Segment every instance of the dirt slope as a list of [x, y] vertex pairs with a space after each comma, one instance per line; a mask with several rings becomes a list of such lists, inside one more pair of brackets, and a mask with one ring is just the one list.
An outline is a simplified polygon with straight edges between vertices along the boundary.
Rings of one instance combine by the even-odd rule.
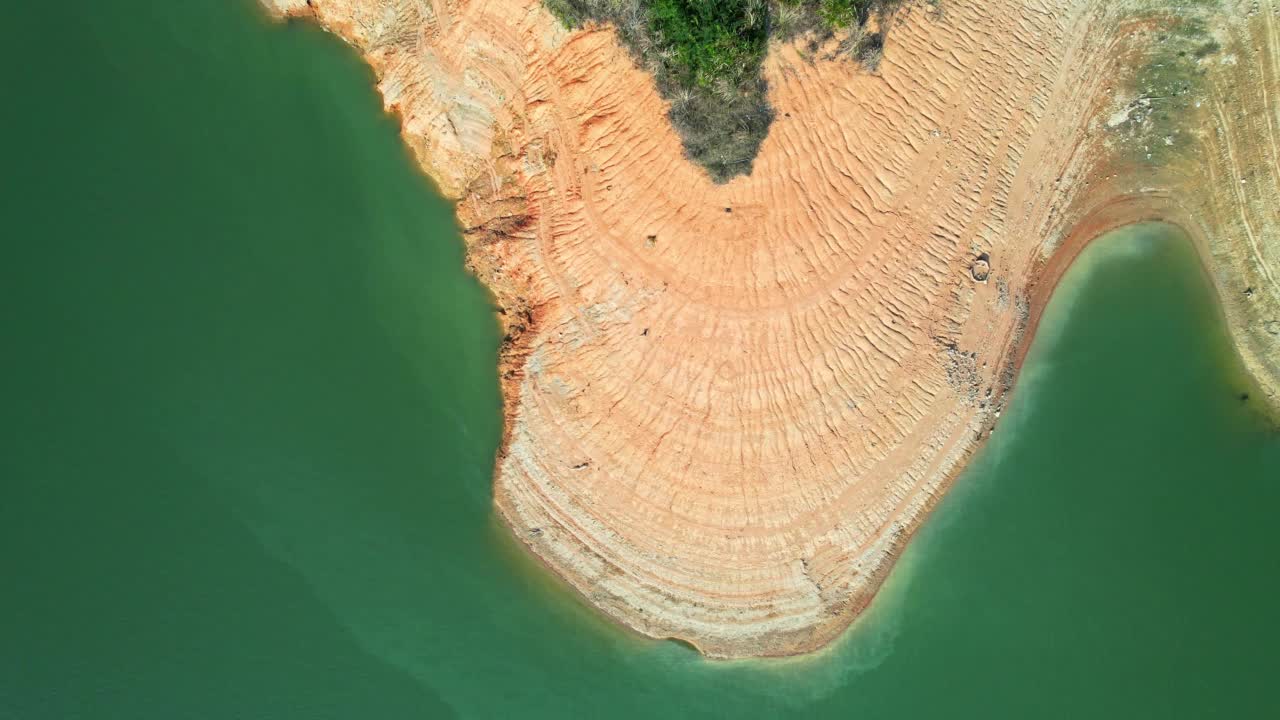
[[[843, 630], [880, 585], [900, 548], [993, 423], [1026, 342], [1025, 332], [1072, 253], [1105, 227], [1155, 216], [1181, 223], [1195, 235], [1217, 282], [1242, 355], [1271, 394], [1280, 378], [1280, 184], [1277, 147], [1278, 0], [1228, 3], [1206, 26], [1218, 49], [1161, 64], [1179, 17], [1159, 5], [1023, 0], [942, 3], [941, 15], [918, 5], [898, 15], [876, 75], [784, 45], [774, 46], [765, 70], [778, 117], [750, 176], [717, 187], [684, 159], [649, 76], [634, 68], [607, 28], [568, 33], [533, 0], [264, 0], [282, 13], [311, 15], [360, 49], [379, 74], [379, 87], [427, 172], [458, 202], [474, 271], [496, 293], [507, 335], [501, 366], [508, 431], [495, 469], [495, 503], [517, 536], [545, 563], [608, 615], [649, 636], [684, 638], [711, 656], [781, 655], [817, 649]], [[1186, 68], [1181, 108], [1162, 115], [1141, 68]]]

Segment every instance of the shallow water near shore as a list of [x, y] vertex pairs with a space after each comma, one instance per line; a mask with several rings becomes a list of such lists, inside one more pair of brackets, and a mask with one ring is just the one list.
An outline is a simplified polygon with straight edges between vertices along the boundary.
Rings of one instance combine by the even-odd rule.
[[1046, 313], [1009, 407], [991, 439], [914, 540], [868, 613], [832, 647], [814, 656], [777, 661], [707, 662], [685, 647], [624, 633], [583, 605], [527, 556], [493, 516], [489, 483], [501, 420], [495, 367], [498, 337], [487, 295], [465, 272], [451, 209], [416, 171], [357, 56], [336, 39], [304, 24], [270, 24], [248, 0], [167, 4], [118, 1], [23, 4], [5, 28], [4, 190], [6, 298], [0, 563], [0, 718], [171, 718], [954, 717], [1269, 717], [1280, 711], [1273, 687], [1280, 566], [1273, 516], [1280, 503], [1280, 438], [1263, 418], [1225, 335], [1208, 283], [1187, 241], [1165, 225], [1127, 227], [1095, 242], [1066, 275]]

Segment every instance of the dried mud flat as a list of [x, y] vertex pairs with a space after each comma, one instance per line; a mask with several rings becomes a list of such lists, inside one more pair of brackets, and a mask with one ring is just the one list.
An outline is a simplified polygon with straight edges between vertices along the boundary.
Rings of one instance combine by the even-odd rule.
[[380, 91], [425, 170], [457, 202], [471, 267], [496, 296], [506, 337], [500, 363], [507, 427], [495, 470], [494, 503], [515, 534], [549, 567], [606, 614], [648, 636], [681, 638], [713, 657], [784, 655], [814, 650], [838, 635], [869, 602], [904, 544], [994, 423], [1051, 286], [1081, 246], [1108, 228], [1148, 218], [1175, 222], [1193, 236], [1212, 275], [1241, 356], [1273, 403], [1280, 378], [1280, 33], [1280, 0], [1188, 4], [1002, 0], [909, 6], [897, 16], [875, 74], [790, 44], [772, 46], [765, 70], [777, 118], [750, 175], [718, 186], [685, 160], [650, 77], [635, 67], [607, 27], [567, 32], [534, 0], [263, 0], [279, 14], [311, 16], [358, 48], [378, 74]]

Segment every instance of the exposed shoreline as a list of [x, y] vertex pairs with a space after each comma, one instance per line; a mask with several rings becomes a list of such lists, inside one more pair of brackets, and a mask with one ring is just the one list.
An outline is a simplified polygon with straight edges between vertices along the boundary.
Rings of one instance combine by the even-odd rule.
[[[635, 329], [618, 322], [629, 317], [643, 318], [662, 302], [668, 283], [686, 293], [683, 303], [706, 303], [723, 320], [676, 339], [671, 349], [694, 347], [711, 332], [708, 348], [722, 353], [729, 344], [773, 341], [769, 332], [755, 340], [727, 334], [715, 340], [719, 325], [753, 313], [793, 323], [804, 319], [808, 305], [798, 304], [781, 316], [759, 303], [761, 293], [775, 293], [770, 303], [796, 304], [796, 292], [746, 285], [715, 300], [682, 274], [690, 255], [676, 255], [680, 262], [659, 267], [661, 258], [622, 239], [609, 241], [622, 256], [579, 251], [575, 225], [586, 224], [607, 235], [628, 224], [646, 221], [610, 198], [614, 187], [645, 171], [624, 164], [618, 171], [601, 163], [617, 158], [608, 148], [612, 135], [596, 133], [595, 125], [615, 126], [613, 135], [629, 132], [633, 114], [637, 119], [655, 115], [619, 107], [603, 118], [579, 124], [582, 113], [625, 96], [652, 105], [653, 89], [609, 46], [607, 33], [585, 32], [567, 36], [538, 16], [537, 6], [502, 10], [510, 15], [499, 22], [484, 11], [457, 35], [480, 32], [497, 46], [521, 36], [553, 58], [534, 56], [512, 66], [535, 69], [525, 81], [504, 74], [510, 69], [500, 63], [491, 68], [488, 48], [478, 57], [464, 47], [459, 58], [439, 58], [453, 47], [439, 17], [430, 19], [439, 35], [427, 78], [457, 81], [445, 99], [408, 95], [400, 74], [419, 71], [402, 49], [388, 55], [357, 22], [364, 0], [266, 0], [280, 14], [317, 15], [321, 23], [358, 48], [380, 76], [388, 109], [397, 113], [406, 142], [427, 173], [448, 195], [459, 199], [458, 211], [468, 244], [468, 266], [493, 293], [506, 334], [499, 371], [504, 399], [504, 431], [496, 462], [495, 506], [519, 541], [589, 604], [646, 637], [677, 638], [710, 657], [787, 656], [815, 651], [836, 639], [871, 602], [906, 545], [994, 427], [1033, 339], [1041, 313], [1065, 271], [1087, 245], [1110, 229], [1151, 219], [1180, 226], [1194, 243], [1222, 301], [1222, 307], [1246, 368], [1274, 395], [1277, 375], [1241, 329], [1253, 324], [1241, 318], [1248, 310], [1226, 301], [1230, 293], [1221, 271], [1231, 262], [1250, 262], [1248, 255], [1233, 254], [1241, 245], [1213, 239], [1207, 225], [1224, 193], [1207, 193], [1202, 208], [1189, 207], [1177, 199], [1205, 183], [1201, 156], [1175, 159], [1159, 171], [1099, 148], [1098, 118], [1114, 112], [1114, 99], [1095, 78], [1082, 92], [1059, 79], [1056, 86], [1022, 91], [1053, 105], [1063, 118], [1046, 113], [1045, 124], [1025, 120], [1027, 146], [1020, 150], [1032, 159], [1016, 162], [1008, 135], [993, 132], [989, 146], [979, 143], [977, 164], [968, 152], [964, 134], [984, 131], [983, 124], [942, 128], [910, 137], [900, 152], [919, 152], [919, 144], [932, 142], [947, 166], [971, 162], [955, 172], [957, 182], [973, 171], [991, 174], [994, 161], [1005, 160], [1012, 173], [1007, 184], [984, 183], [982, 198], [974, 198], [975, 219], [958, 223], [948, 215], [930, 215], [916, 205], [961, 200], [962, 183], [951, 197], [894, 190], [912, 177], [880, 179], [878, 168], [851, 186], [867, 194], [865, 187], [881, 194], [864, 202], [852, 197], [864, 222], [898, 222], [904, 211], [919, 217], [899, 228], [919, 234], [934, 221], [957, 225], [944, 270], [909, 279], [912, 293], [921, 288], [919, 282], [935, 283], [926, 293], [933, 302], [913, 305], [891, 296], [879, 305], [888, 312], [852, 303], [852, 311], [883, 323], [900, 318], [918, 333], [905, 343], [894, 336], [902, 330], [858, 323], [849, 327], [871, 334], [887, 332], [868, 352], [903, 356], [881, 369], [835, 371], [834, 392], [851, 392], [847, 405], [855, 425], [872, 438], [894, 438], [869, 467], [857, 459], [847, 461], [847, 470], [799, 472], [792, 482], [815, 484], [796, 498], [830, 491], [823, 477], [862, 477], [880, 484], [868, 497], [875, 501], [829, 501], [799, 513], [784, 502], [762, 528], [778, 522], [813, 526], [813, 538], [789, 550], [756, 531], [744, 480], [731, 473], [725, 481], [744, 483], [742, 502], [724, 496], [716, 480], [688, 501], [744, 514], [729, 521], [713, 513], [688, 525], [674, 512], [655, 526], [641, 520], [655, 511], [644, 493], [620, 485], [604, 493], [618, 473], [630, 474], [636, 462], [615, 454], [629, 448], [653, 447], [641, 471], [658, 456], [669, 431], [638, 440], [581, 448], [584, 429], [607, 438], [599, 426], [616, 422], [611, 409], [628, 400], [629, 385], [609, 389], [620, 368], [645, 368], [644, 354], [613, 367], [661, 317], [637, 321]], [[772, 81], [780, 115], [790, 110], [821, 116], [832, 112], [821, 100], [808, 97], [812, 87], [872, 92], [877, 86], [866, 78], [846, 78], [838, 69], [818, 63], [807, 68], [782, 47], [771, 53]], [[744, 182], [708, 194], [738, 214], [706, 215], [678, 207], [659, 211], [711, 229], [747, 214], [747, 226], [767, 226], [771, 211], [796, 213], [821, 235], [822, 221], [847, 227], [842, 210], [819, 197], [806, 210], [755, 206]], [[798, 162], [786, 142], [804, 149], [851, 141], [843, 135], [806, 137], [805, 132], [832, 128], [802, 125], [798, 132], [782, 121], [773, 131], [781, 137], [767, 143], [757, 174], [776, 173]], [[788, 440], [792, 431], [772, 429], [767, 413], [744, 416], [749, 423], [763, 423], [762, 449], [780, 443], [804, 442], [789, 456], [793, 471], [797, 461], [815, 462], [811, 443], [821, 442], [819, 455], [840, 450], [844, 430], [836, 430], [826, 439], [804, 436]], [[703, 434], [679, 406], [635, 405], [634, 417], [656, 412], [675, 419], [691, 462], [710, 452], [715, 468], [733, 456], [719, 456], [715, 444], [698, 450]], [[568, 94], [584, 92], [575, 62], [613, 63], [623, 90], [603, 95], [588, 94], [568, 100]], [[751, 395], [735, 396], [732, 382], [718, 391], [715, 378], [674, 386], [669, 375], [655, 374], [645, 384], [651, 394], [664, 388], [723, 395], [719, 406], [695, 400], [696, 407], [727, 407], [724, 403], [750, 401]], [[1111, 44], [1066, 39], [1054, 51], [1086, 66], [1107, 54], [1125, 56]], [[794, 382], [796, 361], [782, 358], [766, 369], [746, 365], [729, 372], [774, 374], [765, 389]], [[815, 418], [831, 425], [834, 409], [811, 376], [814, 394], [806, 402], [781, 411], [785, 427], [787, 414], [819, 409]], [[997, 265], [992, 284], [957, 276], [968, 271], [967, 263], [987, 247]], [[518, 113], [489, 104], [531, 81], [521, 93], [553, 91]], [[894, 52], [914, 52], [909, 48], [918, 39], [923, 49], [949, 32], [943, 25], [909, 33], [900, 50], [886, 49], [890, 74]], [[859, 258], [849, 272], [869, 274], [872, 283], [902, 280], [881, 266]], [[667, 252], [672, 225], [629, 228]], [[1006, 237], [984, 239], [975, 251], [961, 246], [980, 239], [968, 227], [1003, 222]], [[758, 247], [774, 256], [784, 239], [766, 234], [732, 252], [751, 252]], [[1109, 20], [1087, 3], [1071, 5], [1079, 15], [1075, 28]], [[693, 471], [676, 468], [662, 476], [673, 485], [672, 508]], [[848, 529], [842, 516], [870, 511], [877, 529]], [[606, 371], [584, 362], [582, 351], [557, 349], [598, 346]], [[852, 247], [848, 258], [887, 247], [882, 235]], [[901, 241], [920, 243], [921, 262], [940, 252], [926, 235]], [[511, 87], [493, 95], [465, 73], [490, 72], [489, 85]], [[1238, 169], [1239, 149], [1223, 154], [1231, 159], [1231, 166], [1207, 165], [1210, 174]], [[738, 448], [741, 472], [754, 472], [744, 453], [758, 450]], [[749, 266], [751, 273], [769, 269], [769, 254]], [[670, 145], [668, 127], [653, 157], [660, 158]], [[683, 310], [671, 304], [664, 321], [670, 326]], [[721, 559], [738, 563], [744, 569], [723, 574]], [[765, 185], [764, 195], [771, 199], [789, 188]], [[1065, 230], [1057, 246], [1044, 253], [1053, 233]], [[1251, 217], [1241, 217], [1250, 237], [1256, 237]], [[919, 166], [945, 173], [942, 160]], [[438, 102], [444, 102], [446, 123], [438, 122]], [[602, 64], [588, 67], [587, 76], [599, 77]], [[1006, 208], [1024, 211], [1029, 220], [1020, 221]], [[963, 154], [949, 149], [954, 131]], [[809, 182], [831, 181], [821, 169]], [[795, 417], [795, 427], [807, 427], [810, 417]], [[671, 551], [678, 560], [661, 560], [656, 553]], [[779, 396], [787, 403], [803, 384]], [[542, 367], [564, 368], [546, 379]], [[910, 79], [910, 70], [898, 70], [903, 86]], [[1251, 302], [1266, 288], [1253, 288], [1247, 294]], [[538, 63], [559, 67], [560, 79]], [[723, 540], [707, 535], [709, 527], [725, 534]], [[860, 383], [872, 382], [866, 397], [857, 388]], [[602, 180], [592, 180], [591, 171], [610, 173]], [[1039, 61], [1047, 74], [1051, 68], [1048, 55]], [[1004, 83], [1025, 74], [1017, 67]], [[1217, 70], [1233, 78], [1234, 65]], [[1073, 123], [1067, 109], [1074, 108], [1080, 117]], [[775, 353], [768, 343], [754, 352]], [[888, 204], [899, 203], [896, 212], [884, 213]], [[1125, 52], [1144, 53], [1139, 43]], [[799, 253], [823, 250], [801, 246]]]

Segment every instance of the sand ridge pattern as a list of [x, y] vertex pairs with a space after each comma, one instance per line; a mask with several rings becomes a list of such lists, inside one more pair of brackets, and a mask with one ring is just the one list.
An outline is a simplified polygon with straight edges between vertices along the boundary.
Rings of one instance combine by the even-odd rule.
[[[1106, 124], [1124, 93], [1125, 67], [1147, 57], [1166, 20], [1131, 20], [1131, 9], [1102, 3], [1015, 1], [910, 6], [896, 18], [876, 74], [806, 55], [802, 46], [774, 45], [765, 70], [777, 118], [750, 175], [717, 186], [684, 158], [651, 79], [635, 67], [607, 27], [567, 32], [534, 0], [267, 0], [281, 13], [311, 15], [359, 48], [375, 69], [386, 104], [400, 114], [407, 143], [446, 193], [458, 199], [472, 269], [496, 294], [506, 335], [500, 366], [507, 418], [493, 486], [496, 507], [517, 536], [549, 567], [608, 615], [648, 636], [681, 638], [713, 657], [795, 654], [819, 648], [841, 632], [870, 600], [901, 548], [996, 419], [1055, 265], [1080, 238], [1079, 229], [1169, 214], [1190, 224], [1188, 206], [1170, 199], [1220, 163], [1194, 149], [1156, 170], [1129, 156], [1126, 137]], [[1256, 237], [1256, 254], [1242, 255], [1235, 237], [1204, 251], [1276, 274], [1274, 216], [1265, 201], [1242, 216]], [[1251, 366], [1263, 379], [1280, 377], [1280, 362], [1265, 344], [1265, 325], [1228, 308], [1240, 343], [1262, 342]], [[1235, 211], [1236, 201], [1202, 191], [1200, 213]], [[1257, 284], [1255, 303], [1280, 305], [1280, 289]], [[1251, 190], [1276, 198], [1275, 169]], [[1221, 142], [1222, 133], [1203, 132], [1195, 148]], [[1229, 81], [1240, 62], [1214, 70]], [[1241, 33], [1259, 26], [1239, 13]], [[1212, 245], [1216, 224], [1196, 236]]]

